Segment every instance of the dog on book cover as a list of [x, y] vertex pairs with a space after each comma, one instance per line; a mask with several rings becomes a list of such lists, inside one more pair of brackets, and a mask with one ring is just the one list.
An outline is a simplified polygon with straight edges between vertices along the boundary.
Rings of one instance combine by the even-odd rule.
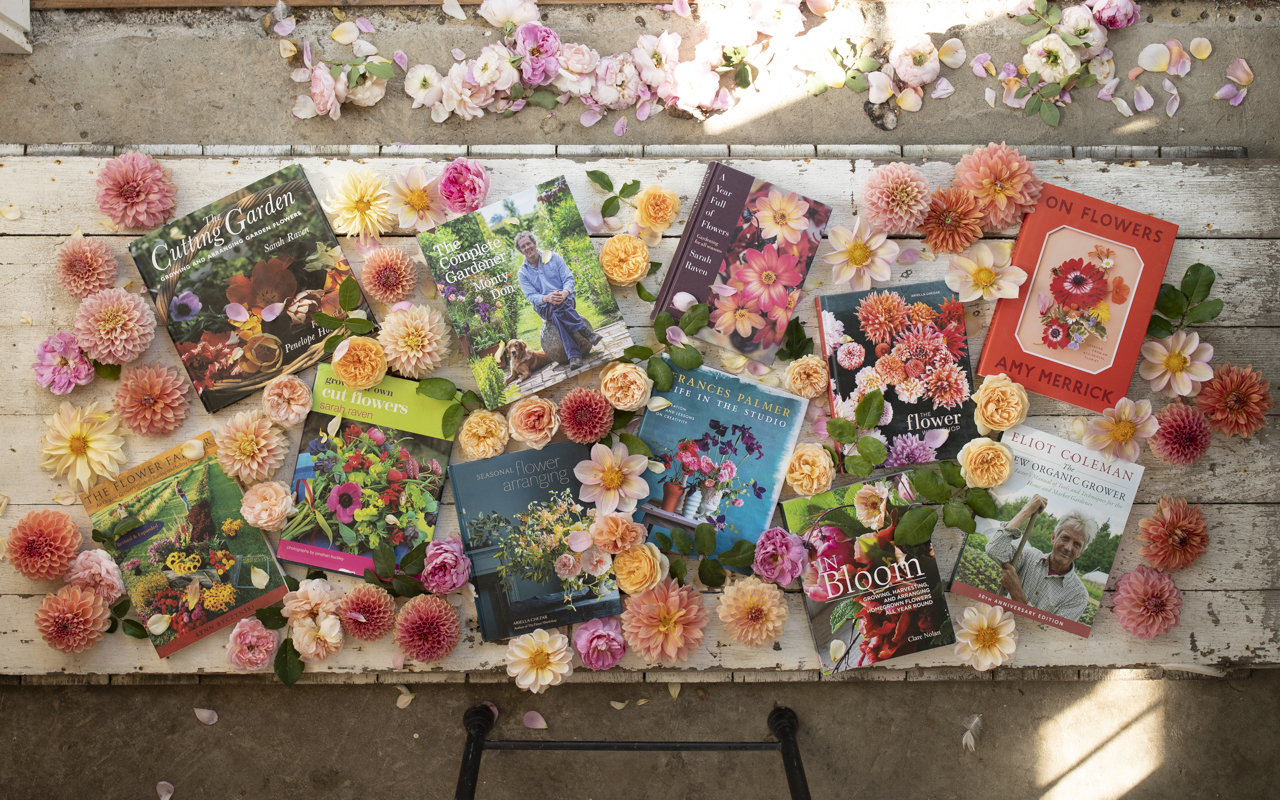
[[[542, 320], [555, 329], [569, 359], [569, 370], [574, 371], [583, 367], [583, 361], [603, 340], [577, 308], [576, 279], [562, 256], [554, 251], [541, 251], [534, 233], [522, 230], [515, 238], [514, 245], [525, 259], [516, 273], [522, 293]], [[545, 352], [520, 348], [508, 348], [509, 373], [507, 383], [525, 379], [552, 360]], [[537, 363], [540, 354], [542, 363]]]

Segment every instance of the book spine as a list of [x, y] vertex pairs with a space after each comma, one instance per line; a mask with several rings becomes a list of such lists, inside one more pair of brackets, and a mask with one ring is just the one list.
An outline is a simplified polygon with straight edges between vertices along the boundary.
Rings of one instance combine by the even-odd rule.
[[668, 308], [676, 281], [675, 277], [679, 269], [692, 238], [695, 227], [695, 220], [701, 215], [703, 208], [702, 204], [707, 188], [722, 165], [718, 162], [714, 161], [709, 163], [701, 185], [696, 195], [686, 222], [686, 226], [679, 241], [651, 314], [651, 320], [656, 318], [659, 313]]

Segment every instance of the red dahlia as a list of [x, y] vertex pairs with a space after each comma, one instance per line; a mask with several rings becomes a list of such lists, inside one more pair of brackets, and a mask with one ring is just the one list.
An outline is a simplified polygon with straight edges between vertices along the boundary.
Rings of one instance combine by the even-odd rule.
[[592, 444], [603, 438], [612, 429], [614, 418], [614, 409], [601, 392], [588, 388], [578, 388], [569, 392], [560, 403], [559, 412], [562, 427], [569, 439], [580, 444]]
[[1108, 291], [1108, 283], [1106, 273], [1090, 262], [1079, 259], [1070, 259], [1056, 269], [1050, 284], [1050, 290], [1055, 300], [1068, 308], [1081, 309], [1092, 308], [1105, 299]]
[[1054, 319], [1045, 327], [1043, 332], [1042, 341], [1051, 349], [1062, 349], [1066, 347], [1071, 340], [1070, 332], [1067, 326], [1059, 320]]
[[1195, 398], [1197, 406], [1205, 415], [1215, 431], [1231, 436], [1250, 437], [1266, 423], [1266, 413], [1274, 405], [1269, 390], [1269, 383], [1250, 367], [1240, 368], [1227, 363], [1215, 369], [1213, 378], [1202, 384], [1201, 391]]

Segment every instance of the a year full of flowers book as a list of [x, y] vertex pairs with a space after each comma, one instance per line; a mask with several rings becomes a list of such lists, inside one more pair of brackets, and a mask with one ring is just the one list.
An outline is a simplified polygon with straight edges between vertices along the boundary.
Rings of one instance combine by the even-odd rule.
[[998, 300], [977, 369], [979, 375], [1005, 374], [1031, 391], [1098, 412], [1114, 407], [1128, 389], [1178, 229], [1174, 224], [1046, 183], [1035, 209], [1024, 217], [1010, 262], [1028, 274], [1016, 298]]
[[330, 332], [311, 321], [314, 311], [341, 317], [337, 290], [352, 273], [302, 168], [293, 164], [191, 214], [164, 224], [160, 229], [129, 244], [131, 255], [154, 301], [160, 323], [167, 328], [204, 408], [211, 413], [248, 396], [282, 373], [296, 373], [326, 358], [323, 342]]
[[418, 382], [391, 377], [364, 391], [349, 390], [335, 375], [329, 363], [317, 368], [311, 411], [305, 420], [292, 486], [299, 512], [281, 534], [277, 554], [281, 560], [358, 575], [374, 567], [371, 552], [385, 542], [393, 547], [397, 561], [418, 543], [432, 540], [439, 510], [439, 501], [453, 440], [443, 435], [442, 420], [449, 403], [417, 393]]
[[476, 461], [451, 464], [449, 474], [462, 541], [471, 562], [482, 639], [487, 642], [523, 634], [538, 628], [552, 628], [620, 614], [622, 606], [609, 555], [593, 546], [578, 554], [569, 546], [570, 535], [589, 529], [596, 512], [593, 504], [578, 501], [582, 484], [574, 474], [574, 466], [590, 457], [591, 447], [565, 442]]
[[201, 435], [205, 455], [193, 462], [182, 455], [182, 444], [79, 495], [96, 530], [110, 530], [118, 520], [135, 518], [140, 524], [116, 538], [116, 557], [134, 612], [145, 622], [156, 616], [169, 617], [168, 628], [149, 635], [158, 655], [163, 658], [282, 599], [287, 590], [282, 573], [262, 532], [246, 523], [240, 513], [242, 493], [235, 481], [224, 473], [214, 454], [216, 449], [212, 433]]
[[1005, 608], [1034, 620], [1088, 638], [1144, 470], [1142, 466], [1119, 460], [1109, 463], [1081, 445], [1020, 424], [1004, 433], [1001, 441], [1011, 449], [1014, 459], [1013, 472], [1004, 484], [989, 490], [999, 510], [994, 519], [977, 518], [977, 531], [968, 535], [956, 564], [950, 591]]

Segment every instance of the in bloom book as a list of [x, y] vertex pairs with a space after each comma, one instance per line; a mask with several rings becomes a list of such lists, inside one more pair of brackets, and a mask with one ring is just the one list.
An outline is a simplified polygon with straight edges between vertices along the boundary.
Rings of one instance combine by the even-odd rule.
[[804, 538], [814, 553], [802, 579], [806, 612], [824, 673], [831, 674], [953, 644], [956, 640], [931, 540], [910, 541], [896, 535], [897, 521], [910, 505], [899, 496], [893, 479], [854, 485], [807, 498], [797, 498], [781, 504], [788, 529]]
[[418, 241], [487, 408], [494, 409], [616, 359], [632, 341], [570, 190], [562, 175], [418, 235]]
[[950, 591], [967, 597], [1003, 607], [1034, 620], [1088, 638], [1143, 471], [1143, 466], [1119, 460], [1109, 463], [1081, 445], [1020, 424], [1004, 433], [1001, 441], [1013, 452], [1013, 472], [1005, 483], [989, 491], [999, 508], [995, 519], [977, 518], [977, 531], [968, 535], [956, 564]]
[[471, 563], [481, 635], [486, 642], [523, 634], [538, 628], [552, 628], [620, 614], [622, 607], [610, 556], [593, 546], [578, 554], [569, 545], [571, 534], [589, 529], [597, 510], [578, 499], [582, 484], [574, 474], [574, 466], [590, 457], [590, 447], [565, 442], [482, 460], [450, 465], [449, 473], [462, 541]]
[[888, 449], [886, 469], [953, 458], [965, 443], [978, 435], [971, 396], [971, 373], [963, 306], [942, 280], [888, 289], [847, 293], [817, 298], [821, 344], [829, 363], [831, 382], [829, 396], [832, 416], [853, 420], [858, 401], [869, 391], [882, 391], [885, 409], [877, 431]]
[[326, 358], [323, 342], [330, 332], [312, 322], [313, 312], [342, 316], [337, 290], [352, 273], [301, 166], [291, 165], [191, 214], [171, 222], [130, 244], [131, 255], [154, 301], [160, 321], [167, 329], [204, 407], [210, 414], [248, 396], [282, 373], [296, 373]]
[[1046, 183], [1035, 209], [1025, 216], [1010, 261], [1029, 275], [1016, 298], [998, 300], [977, 370], [982, 376], [1004, 373], [1031, 391], [1098, 412], [1113, 407], [1127, 391], [1178, 230], [1174, 224]]
[[432, 540], [439, 511], [439, 501], [453, 440], [443, 435], [442, 420], [449, 403], [417, 394], [417, 382], [389, 376], [367, 391], [350, 390], [335, 376], [329, 363], [317, 367], [311, 412], [306, 417], [292, 483], [299, 512], [281, 534], [277, 554], [284, 561], [359, 575], [374, 567], [371, 552], [385, 542], [394, 548], [397, 561], [418, 543]]
[[148, 634], [158, 655], [163, 658], [282, 599], [287, 591], [282, 573], [262, 532], [246, 523], [240, 513], [242, 493], [235, 481], [224, 473], [214, 454], [216, 449], [212, 432], [200, 436], [205, 455], [193, 462], [181, 454], [185, 444], [173, 448], [107, 482], [101, 483], [79, 496], [97, 530], [110, 530], [118, 520], [134, 518], [141, 524], [117, 537], [115, 557], [134, 611], [144, 623], [158, 615], [170, 619], [166, 629]]
[[708, 167], [651, 316], [666, 310], [679, 320], [677, 295], [686, 294], [711, 308], [711, 324], [696, 334], [704, 340], [770, 365], [803, 293], [801, 288], [819, 248], [831, 214], [831, 207], [714, 161]]
[[672, 403], [669, 407], [644, 413], [637, 433], [665, 468], [661, 473], [645, 472], [651, 496], [639, 507], [658, 528], [678, 527], [689, 530], [704, 522], [713, 524], [717, 532], [716, 553], [729, 549], [738, 539], [754, 542], [768, 526], [784, 482], [786, 468], [803, 425], [808, 400], [704, 366], [686, 371], [667, 360], [675, 379], [671, 390], [653, 394]]

